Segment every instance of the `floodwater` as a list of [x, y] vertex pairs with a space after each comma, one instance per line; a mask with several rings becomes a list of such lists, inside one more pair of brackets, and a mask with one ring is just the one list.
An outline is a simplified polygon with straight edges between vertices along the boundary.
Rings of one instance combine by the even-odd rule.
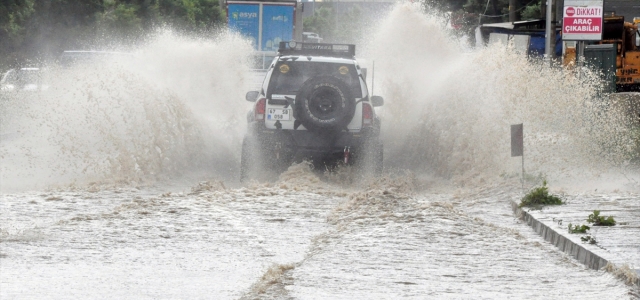
[[597, 186], [613, 194], [639, 192], [626, 151], [601, 150], [630, 146], [623, 127], [595, 113], [597, 86], [573, 79], [573, 74], [540, 66], [497, 46], [472, 52], [445, 31], [439, 19], [421, 14], [413, 6], [397, 6], [373, 31], [374, 40], [362, 44], [362, 56], [376, 63], [376, 93], [385, 96], [385, 106], [378, 111], [383, 118], [386, 173], [380, 178], [365, 178], [345, 167], [329, 175], [313, 171], [305, 164], [295, 165], [270, 182], [238, 183], [239, 150], [250, 103], [241, 99], [252, 83], [246, 77], [250, 52], [248, 42], [227, 34], [213, 40], [191, 40], [165, 31], [130, 57], [108, 59], [98, 66], [54, 69], [47, 93], [3, 96], [0, 154], [0, 299], [255, 299], [306, 299], [415, 298], [492, 299], [515, 298], [540, 299], [634, 299], [639, 292], [607, 272], [590, 270], [545, 242], [512, 214], [510, 202], [523, 195], [517, 177], [521, 159], [509, 158], [509, 123], [524, 123], [527, 172], [548, 180], [553, 190], [570, 193]]

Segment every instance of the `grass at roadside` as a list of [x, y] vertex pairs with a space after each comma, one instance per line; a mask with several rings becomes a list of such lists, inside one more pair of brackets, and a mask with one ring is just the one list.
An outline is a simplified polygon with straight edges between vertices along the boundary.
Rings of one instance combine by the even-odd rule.
[[550, 194], [548, 189], [546, 180], [543, 180], [542, 186], [533, 189], [523, 197], [519, 206], [520, 207], [537, 207], [547, 205], [560, 205], [564, 203], [561, 198], [557, 196]]

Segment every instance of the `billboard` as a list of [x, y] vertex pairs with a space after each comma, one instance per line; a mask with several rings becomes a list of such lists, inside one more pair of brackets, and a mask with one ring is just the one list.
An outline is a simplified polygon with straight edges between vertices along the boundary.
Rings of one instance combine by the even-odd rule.
[[259, 20], [260, 14], [260, 4], [229, 4], [227, 8], [228, 10], [228, 25], [231, 30], [237, 32], [250, 39], [255, 48], [258, 48], [260, 35], [259, 28], [260, 24]]
[[603, 0], [565, 0], [563, 11], [562, 38], [564, 40], [572, 40], [576, 41], [591, 40], [601, 40], [603, 31], [603, 17], [604, 13], [603, 6]]
[[277, 51], [279, 46], [279, 41], [289, 41], [293, 39], [294, 23], [294, 6], [288, 5], [270, 5], [264, 4], [262, 10], [262, 35], [261, 50], [266, 51]]

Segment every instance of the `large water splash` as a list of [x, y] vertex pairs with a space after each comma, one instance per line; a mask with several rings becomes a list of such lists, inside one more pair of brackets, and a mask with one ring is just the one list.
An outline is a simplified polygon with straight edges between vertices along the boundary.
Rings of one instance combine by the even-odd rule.
[[216, 39], [193, 40], [179, 37], [169, 32], [161, 32], [149, 43], [130, 55], [120, 55], [69, 67], [50, 66], [46, 78], [50, 88], [46, 91], [5, 95], [2, 112], [2, 129], [3, 139], [0, 151], [2, 158], [2, 190], [43, 187], [53, 184], [82, 183], [97, 181], [137, 183], [171, 177], [198, 170], [224, 177], [234, 174], [240, 140], [245, 128], [243, 117], [249, 104], [240, 106], [247, 83], [244, 79], [251, 51], [247, 42], [235, 36], [222, 34]]
[[465, 45], [448, 33], [439, 18], [423, 14], [413, 5], [399, 5], [381, 25], [369, 49], [369, 54], [376, 63], [376, 81], [388, 101], [382, 109], [386, 166], [405, 168], [434, 173], [451, 179], [458, 184], [482, 183], [501, 175], [519, 171], [519, 159], [510, 159], [510, 124], [524, 123], [525, 132], [525, 150], [527, 173], [545, 176], [553, 180], [597, 177], [614, 169], [619, 171], [630, 158], [627, 148], [634, 143], [623, 124], [604, 109], [606, 101], [600, 94], [600, 79], [591, 72], [584, 72], [580, 81], [574, 72], [558, 68], [550, 68], [508, 49], [500, 44], [470, 52]]
[[[385, 142], [385, 165], [390, 169], [410, 169], [419, 174], [430, 173], [449, 179], [458, 184], [486, 183], [502, 174], [510, 175], [519, 172], [519, 159], [509, 158], [509, 124], [524, 123], [527, 174], [543, 174], [551, 180], [570, 178], [581, 180], [596, 178], [606, 173], [622, 174], [632, 142], [624, 123], [603, 109], [597, 76], [586, 72], [580, 81], [571, 71], [549, 68], [498, 45], [472, 51], [447, 31], [441, 18], [422, 13], [415, 5], [398, 5], [375, 27], [369, 29], [375, 39], [359, 46], [358, 57], [376, 63], [376, 93], [385, 96], [387, 104], [379, 110], [383, 118], [383, 138]], [[51, 68], [48, 91], [5, 99], [2, 110], [1, 189], [35, 188], [57, 183], [100, 181], [144, 182], [201, 170], [211, 177], [235, 181], [242, 135], [246, 130], [245, 115], [251, 104], [242, 100], [251, 83], [247, 79], [251, 49], [248, 42], [236, 36], [221, 34], [214, 38], [189, 39], [162, 31], [128, 57], [93, 64], [88, 68]]]

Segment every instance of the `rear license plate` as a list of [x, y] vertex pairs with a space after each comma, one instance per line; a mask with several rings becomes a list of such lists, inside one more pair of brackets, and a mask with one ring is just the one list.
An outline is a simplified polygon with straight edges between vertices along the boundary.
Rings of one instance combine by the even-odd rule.
[[289, 109], [268, 109], [267, 114], [267, 120], [290, 120], [291, 110]]

